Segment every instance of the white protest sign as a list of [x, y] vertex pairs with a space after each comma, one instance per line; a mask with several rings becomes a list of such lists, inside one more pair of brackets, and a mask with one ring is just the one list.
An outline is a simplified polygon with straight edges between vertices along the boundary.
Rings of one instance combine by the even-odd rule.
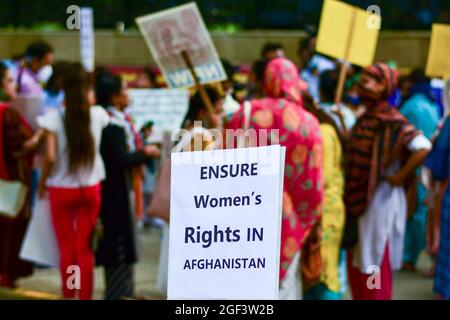
[[50, 209], [50, 205], [48, 197], [41, 199], [38, 198], [33, 210], [33, 213], [23, 241], [20, 253], [20, 258], [24, 260], [33, 262], [52, 267], [59, 267], [60, 263], [60, 256], [59, 249], [53, 225]]
[[171, 88], [182, 88], [194, 86], [194, 80], [190, 72], [181, 56], [181, 51], [187, 51], [201, 84], [204, 84], [226, 80], [226, 75], [215, 48], [200, 13], [196, 3], [190, 3], [175, 8], [137, 18], [136, 22], [152, 54], [160, 69], [163, 71], [166, 81]]
[[168, 299], [277, 299], [279, 286], [280, 235], [281, 229], [281, 208], [285, 149], [277, 145], [265, 147], [197, 152], [172, 153], [170, 229]]
[[45, 96], [18, 96], [10, 103], [10, 107], [16, 110], [22, 115], [33, 130], [37, 130], [39, 127], [37, 121], [37, 116], [44, 114]]
[[94, 38], [93, 15], [93, 9], [89, 7], [81, 7], [80, 10], [80, 41], [81, 57], [81, 61], [83, 66], [86, 71], [90, 72], [94, 71], [95, 65], [94, 67], [95, 55]]
[[164, 131], [168, 131], [172, 132], [179, 129], [186, 113], [188, 109], [189, 99], [189, 93], [187, 90], [179, 89], [131, 89], [128, 91], [131, 103], [127, 109], [127, 113], [129, 113], [134, 120], [136, 129], [139, 130], [144, 124], [150, 120], [154, 122], [154, 130], [161, 133]]

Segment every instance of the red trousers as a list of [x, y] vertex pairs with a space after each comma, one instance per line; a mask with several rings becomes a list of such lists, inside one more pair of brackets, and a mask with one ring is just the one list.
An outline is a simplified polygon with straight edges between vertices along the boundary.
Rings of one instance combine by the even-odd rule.
[[[101, 184], [95, 186], [80, 188], [59, 188], [53, 187], [49, 188], [49, 196], [54, 227], [60, 251], [60, 267], [62, 282], [62, 290], [65, 298], [74, 298], [77, 291], [79, 299], [84, 300], [92, 300], [94, 275], [94, 254], [90, 248], [90, 236], [96, 223], [99, 214], [101, 203]], [[73, 278], [79, 275], [79, 279]]]
[[367, 283], [374, 284], [373, 278], [377, 275], [371, 274], [364, 274], [357, 268], [353, 266], [352, 261], [353, 256], [351, 252], [348, 252], [347, 256], [348, 276], [350, 286], [352, 291], [353, 300], [392, 300], [392, 270], [390, 262], [388, 245], [386, 247], [385, 252], [380, 269], [379, 280], [380, 288], [371, 288]]

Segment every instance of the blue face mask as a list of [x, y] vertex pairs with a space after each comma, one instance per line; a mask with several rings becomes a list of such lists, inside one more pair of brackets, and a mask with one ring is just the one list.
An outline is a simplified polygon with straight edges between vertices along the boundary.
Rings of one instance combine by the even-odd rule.
[[361, 101], [359, 96], [355, 95], [346, 95], [345, 97], [345, 101], [350, 104], [353, 105], [357, 105], [361, 104]]

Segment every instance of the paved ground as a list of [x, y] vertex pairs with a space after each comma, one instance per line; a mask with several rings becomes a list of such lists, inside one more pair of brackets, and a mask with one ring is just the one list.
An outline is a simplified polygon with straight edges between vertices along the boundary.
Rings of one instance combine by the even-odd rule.
[[[165, 295], [157, 290], [156, 285], [161, 232], [156, 229], [149, 229], [141, 232], [142, 257], [141, 262], [136, 265], [136, 293], [138, 296], [150, 299], [165, 299]], [[395, 275], [394, 286], [394, 299], [436, 299], [436, 295], [432, 294], [432, 280], [423, 277], [417, 273], [412, 273], [400, 272]], [[53, 269], [36, 270], [33, 276], [19, 281], [19, 286], [24, 289], [41, 291], [54, 294], [60, 294], [60, 280], [58, 271]], [[97, 268], [95, 272], [95, 291], [94, 298], [101, 300], [104, 286], [103, 279], [103, 273], [101, 268]], [[421, 257], [419, 264], [419, 271], [424, 270], [430, 265], [426, 257]], [[346, 299], [350, 298], [347, 293]]]

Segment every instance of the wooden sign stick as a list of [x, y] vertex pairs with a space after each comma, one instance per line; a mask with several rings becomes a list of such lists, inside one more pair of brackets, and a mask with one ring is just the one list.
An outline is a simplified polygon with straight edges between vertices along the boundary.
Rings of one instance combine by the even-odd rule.
[[214, 83], [213, 84], [214, 87], [222, 98], [223, 97], [225, 96], [225, 93], [221, 82], [216, 82]]
[[341, 109], [341, 105], [344, 89], [347, 72], [347, 63], [353, 38], [353, 35], [356, 17], [356, 12], [355, 8], [352, 12], [350, 27], [350, 29], [347, 40], [346, 45], [344, 56], [340, 69], [338, 84], [335, 99], [335, 103], [338, 108], [338, 115], [341, 122], [344, 133], [344, 135], [347, 135], [347, 128], [346, 128]]
[[203, 85], [201, 84], [199, 79], [196, 73], [191, 60], [187, 51], [183, 50], [181, 53], [182, 58], [189, 69], [194, 80], [196, 88], [199, 92], [203, 103], [207, 108], [208, 113], [211, 115], [213, 114], [215, 109]]

